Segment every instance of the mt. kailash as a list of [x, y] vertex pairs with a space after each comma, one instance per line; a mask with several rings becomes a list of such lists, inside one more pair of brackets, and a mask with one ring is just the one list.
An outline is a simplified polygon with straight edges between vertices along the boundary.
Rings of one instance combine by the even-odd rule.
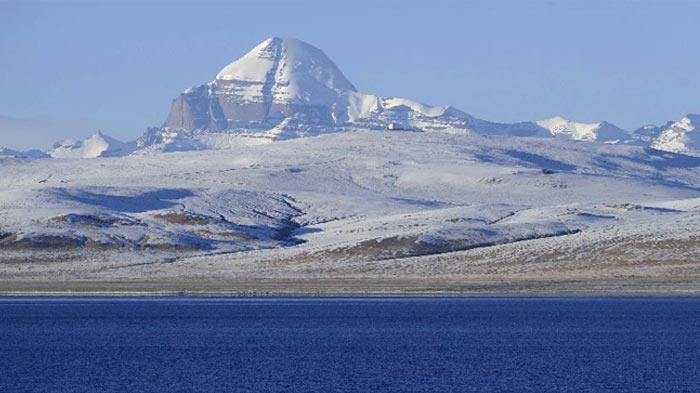
[[239, 144], [268, 142], [349, 130], [402, 130], [449, 133], [552, 138], [557, 137], [594, 142], [643, 145], [656, 149], [692, 155], [700, 155], [700, 115], [689, 115], [677, 122], [670, 122], [661, 127], [645, 126], [632, 133], [607, 122], [584, 124], [557, 117], [538, 121], [507, 124], [481, 120], [451, 106], [433, 107], [408, 99], [378, 96], [359, 92], [330, 59], [319, 49], [297, 39], [272, 37], [265, 40], [241, 58], [223, 68], [212, 82], [185, 90], [173, 100], [170, 112], [162, 127], [149, 129], [138, 139], [133, 147], [100, 134], [92, 136], [83, 142], [59, 143], [48, 154], [54, 157], [96, 157], [122, 154], [227, 148]]
[[139, 147], [149, 147], [168, 150], [187, 148], [214, 148], [225, 146], [233, 136], [244, 136], [270, 140], [288, 139], [352, 129], [441, 131], [457, 133], [467, 133], [473, 130], [487, 134], [501, 134], [527, 136], [545, 136], [549, 133], [533, 123], [501, 124], [476, 119], [452, 107], [430, 107], [411, 100], [377, 96], [358, 92], [331, 60], [319, 49], [295, 39], [269, 38], [238, 60], [223, 68], [211, 83], [188, 89], [175, 99], [163, 128], [150, 130], [138, 140]]

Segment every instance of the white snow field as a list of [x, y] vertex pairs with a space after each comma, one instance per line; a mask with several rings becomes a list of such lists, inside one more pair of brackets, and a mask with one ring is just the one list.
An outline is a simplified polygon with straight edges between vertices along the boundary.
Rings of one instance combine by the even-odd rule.
[[256, 145], [244, 145], [222, 150], [148, 154], [96, 159], [0, 159], [0, 280], [182, 279], [187, 280], [370, 278], [437, 279], [533, 278], [554, 280], [568, 278], [697, 277], [700, 270], [698, 243], [700, 220], [700, 158], [639, 147], [555, 139], [465, 135], [400, 131], [355, 131]]

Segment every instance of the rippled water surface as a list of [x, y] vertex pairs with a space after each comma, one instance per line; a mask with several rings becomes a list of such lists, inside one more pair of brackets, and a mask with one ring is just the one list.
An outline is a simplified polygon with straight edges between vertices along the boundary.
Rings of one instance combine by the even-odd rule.
[[519, 392], [700, 392], [700, 298], [628, 298], [326, 299], [111, 298], [0, 298], [0, 392], [492, 392], [508, 391]]

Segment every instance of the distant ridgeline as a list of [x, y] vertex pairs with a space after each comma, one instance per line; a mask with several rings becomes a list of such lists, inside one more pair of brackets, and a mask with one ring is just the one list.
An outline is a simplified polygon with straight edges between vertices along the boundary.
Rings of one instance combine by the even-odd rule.
[[[507, 124], [481, 120], [451, 106], [433, 107], [408, 99], [378, 96], [359, 92], [332, 61], [319, 49], [297, 39], [273, 37], [265, 40], [239, 59], [223, 68], [212, 82], [185, 90], [173, 100], [170, 112], [162, 127], [150, 128], [135, 142], [125, 144], [101, 134], [95, 135], [82, 142], [68, 141], [58, 143], [49, 154], [54, 157], [100, 157], [159, 151], [175, 151], [225, 148], [242, 143], [262, 143], [350, 130], [398, 130], [547, 138], [556, 137], [615, 144], [635, 144], [661, 150], [693, 155], [700, 154], [700, 115], [690, 115], [660, 127], [648, 125], [630, 133], [608, 122], [584, 124], [557, 117], [538, 121]], [[13, 156], [27, 156], [19, 151]]]

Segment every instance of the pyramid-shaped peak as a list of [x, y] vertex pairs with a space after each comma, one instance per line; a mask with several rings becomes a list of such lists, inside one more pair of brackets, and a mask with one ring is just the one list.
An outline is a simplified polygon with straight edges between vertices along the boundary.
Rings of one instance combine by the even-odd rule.
[[313, 85], [319, 85], [330, 89], [356, 91], [354, 87], [346, 78], [334, 63], [319, 49], [298, 39], [290, 38], [271, 37], [263, 41], [242, 57], [222, 69], [216, 77], [216, 81], [231, 81], [255, 83], [284, 84], [291, 84], [302, 90], [313, 88]]

